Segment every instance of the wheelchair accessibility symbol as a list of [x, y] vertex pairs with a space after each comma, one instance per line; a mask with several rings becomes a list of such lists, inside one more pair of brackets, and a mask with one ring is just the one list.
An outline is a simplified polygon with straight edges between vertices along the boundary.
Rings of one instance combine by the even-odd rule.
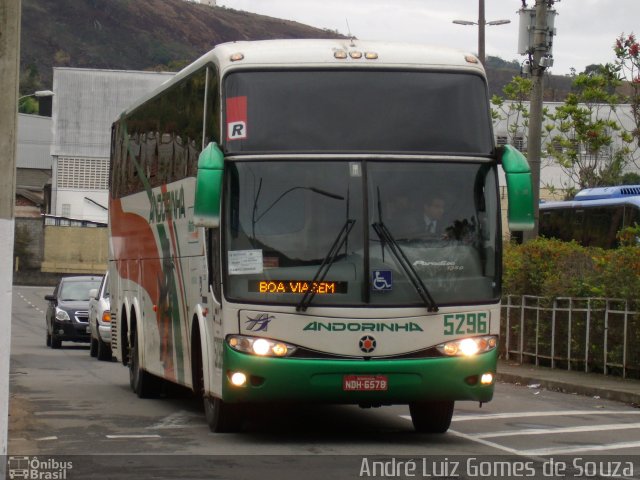
[[372, 286], [373, 290], [378, 291], [392, 291], [392, 271], [388, 270], [374, 270], [372, 273]]

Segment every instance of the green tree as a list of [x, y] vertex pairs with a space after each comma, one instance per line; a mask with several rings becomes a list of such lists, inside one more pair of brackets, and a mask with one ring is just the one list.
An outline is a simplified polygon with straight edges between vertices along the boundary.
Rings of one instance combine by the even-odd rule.
[[631, 114], [633, 121], [633, 126], [628, 132], [634, 140], [634, 162], [638, 168], [638, 157], [637, 153], [640, 146], [640, 45], [633, 33], [628, 36], [623, 33], [617, 38], [614, 46], [614, 50], [616, 58], [613, 64], [606, 65], [613, 76], [614, 76], [620, 81], [626, 81], [626, 91], [621, 96], [621, 102], [628, 103], [631, 107]]
[[625, 168], [630, 160], [630, 151], [628, 144], [633, 140], [630, 134], [622, 129], [616, 118], [617, 107], [620, 99], [614, 92], [619, 80], [605, 70], [575, 76], [572, 84], [573, 92], [568, 95], [564, 103], [548, 116], [549, 122], [544, 126], [550, 140], [546, 147], [546, 154], [558, 164], [569, 179], [564, 185], [569, 196], [577, 189], [602, 186], [619, 183]]
[[18, 109], [19, 113], [32, 114], [37, 114], [39, 111], [39, 105], [37, 100], [33, 97], [26, 97], [19, 101]]
[[[492, 107], [491, 111], [493, 122], [502, 121], [506, 123], [507, 129], [508, 143], [512, 144], [516, 144], [516, 138], [520, 137], [524, 139], [525, 143], [528, 136], [529, 120], [529, 103], [532, 87], [532, 79], [515, 75], [512, 80], [503, 87], [504, 98], [494, 94], [491, 100]], [[543, 115], [547, 114], [545, 108]]]

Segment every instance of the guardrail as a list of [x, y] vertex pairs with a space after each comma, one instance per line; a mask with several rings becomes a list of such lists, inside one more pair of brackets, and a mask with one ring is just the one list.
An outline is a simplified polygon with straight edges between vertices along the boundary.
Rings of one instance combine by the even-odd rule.
[[503, 297], [501, 330], [501, 356], [507, 360], [514, 359], [520, 362], [570, 370], [581, 370], [640, 379], [640, 316], [637, 303], [614, 298], [574, 298], [566, 297], [550, 298], [535, 296], [510, 296]]

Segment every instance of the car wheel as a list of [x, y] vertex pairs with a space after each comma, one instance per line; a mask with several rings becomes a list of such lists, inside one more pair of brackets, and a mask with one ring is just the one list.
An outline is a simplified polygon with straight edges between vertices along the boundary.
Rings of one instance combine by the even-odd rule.
[[51, 335], [47, 329], [46, 336], [46, 345], [47, 347], [51, 347]]
[[89, 353], [91, 357], [96, 357], [98, 353], [98, 342], [93, 336], [93, 334], [91, 334], [90, 347]]
[[55, 333], [52, 328], [51, 339], [51, 345], [50, 345], [52, 349], [60, 349], [61, 347], [62, 341], [56, 333]]
[[110, 346], [106, 343], [99, 337], [96, 342], [97, 344], [97, 356], [98, 360], [105, 361], [112, 361], [112, 354]]
[[240, 405], [227, 403], [218, 398], [206, 396], [203, 399], [206, 420], [211, 431], [215, 433], [229, 433], [239, 431], [242, 426], [242, 409]]
[[438, 401], [434, 402], [422, 402], [412, 403], [409, 405], [412, 422], [416, 431], [423, 433], [445, 433], [448, 429], [450, 425], [454, 408], [454, 401]]
[[130, 351], [129, 360], [129, 367], [130, 385], [133, 391], [137, 394], [139, 398], [149, 398], [157, 396], [160, 390], [160, 379], [150, 374], [141, 368], [139, 362], [139, 353], [138, 336], [136, 332], [134, 332], [132, 341], [133, 345]]

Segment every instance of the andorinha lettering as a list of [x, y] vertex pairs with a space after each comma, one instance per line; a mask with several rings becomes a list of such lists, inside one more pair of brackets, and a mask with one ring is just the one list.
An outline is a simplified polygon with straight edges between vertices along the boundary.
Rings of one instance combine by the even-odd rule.
[[347, 293], [348, 282], [343, 282], [327, 281], [317, 282], [302, 280], [264, 280], [256, 281], [249, 281], [248, 288], [249, 292], [264, 293], [268, 294], [299, 293], [303, 294], [310, 291], [320, 295], [328, 295], [340, 293]]
[[160, 193], [152, 195], [150, 205], [149, 223], [159, 223], [185, 217], [186, 213], [183, 186], [179, 189]]
[[302, 331], [330, 331], [335, 332], [346, 331], [350, 331], [367, 332], [365, 331], [378, 332], [388, 331], [395, 332], [422, 332], [423, 330], [419, 325], [413, 322], [398, 323], [394, 322], [389, 323], [383, 322], [324, 322], [314, 321], [307, 324]]

